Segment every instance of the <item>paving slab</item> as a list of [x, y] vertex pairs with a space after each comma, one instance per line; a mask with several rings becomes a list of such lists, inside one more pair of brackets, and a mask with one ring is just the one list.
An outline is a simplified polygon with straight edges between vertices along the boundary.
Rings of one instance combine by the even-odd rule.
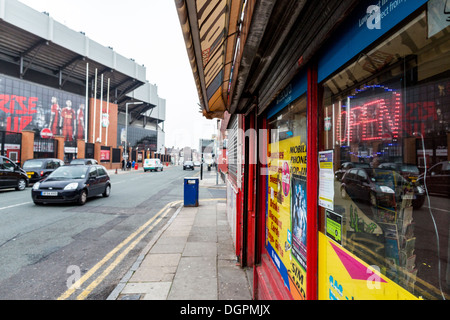
[[[199, 207], [180, 207], [175, 214], [147, 245], [128, 273], [124, 277], [110, 295], [109, 300], [248, 300], [252, 299], [248, 272], [240, 267], [236, 260], [235, 248], [227, 215], [226, 202], [200, 198]], [[212, 187], [223, 188], [225, 185], [216, 185], [215, 176], [209, 173], [205, 173], [206, 179], [200, 182], [202, 190], [201, 194], [207, 194], [207, 189]]]

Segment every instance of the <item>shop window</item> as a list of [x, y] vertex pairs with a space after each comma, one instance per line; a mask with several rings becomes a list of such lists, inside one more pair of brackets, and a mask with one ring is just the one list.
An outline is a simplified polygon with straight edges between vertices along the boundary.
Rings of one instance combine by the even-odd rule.
[[449, 235], [450, 175], [440, 169], [450, 167], [450, 26], [429, 37], [427, 33], [427, 14], [423, 12], [388, 37], [381, 44], [362, 53], [343, 70], [327, 79], [321, 85], [323, 89], [320, 131], [320, 152], [332, 165], [331, 188], [323, 188], [326, 180], [322, 180], [319, 195], [328, 198], [328, 202], [320, 202], [320, 231], [330, 239], [378, 271], [388, 279], [415, 296], [427, 299], [448, 299], [450, 294]]
[[307, 132], [306, 97], [303, 96], [285, 108], [271, 119], [269, 121], [270, 136], [268, 150], [268, 192], [267, 196], [268, 202], [266, 220], [266, 248], [269, 255], [284, 281], [285, 285], [295, 299], [306, 299], [306, 207], [307, 203], [306, 194], [306, 162]]

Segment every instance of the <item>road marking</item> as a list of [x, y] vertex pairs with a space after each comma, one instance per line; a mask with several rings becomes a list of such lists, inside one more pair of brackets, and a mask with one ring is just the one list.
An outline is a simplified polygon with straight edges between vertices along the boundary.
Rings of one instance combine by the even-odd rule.
[[121, 249], [125, 246], [134, 238], [146, 228], [155, 220], [159, 217], [158, 216], [167, 210], [173, 205], [180, 203], [182, 201], [173, 201], [162, 208], [161, 210], [129, 236], [121, 243], [112, 250], [100, 261], [92, 268], [77, 281], [56, 300], [64, 300], [71, 296], [76, 290], [78, 288], [85, 282], [97, 271], [106, 263]]
[[30, 204], [33, 202], [25, 202], [27, 203], [22, 203], [14, 205], [12, 205], [5, 207], [1, 207], [0, 210], [3, 210], [16, 207], [28, 204]]
[[161, 215], [155, 223], [150, 226], [150, 227], [137, 238], [117, 257], [103, 272], [100, 276], [95, 279], [90, 285], [77, 296], [77, 300], [83, 300], [87, 298], [87, 297], [111, 272], [125, 257], [129, 253], [152, 229], [156, 225], [167, 215], [171, 208], [170, 207], [166, 209], [163, 215]]
[[450, 211], [442, 208], [438, 208], [423, 206], [423, 208], [425, 208], [433, 210], [441, 211], [446, 212], [450, 212]]

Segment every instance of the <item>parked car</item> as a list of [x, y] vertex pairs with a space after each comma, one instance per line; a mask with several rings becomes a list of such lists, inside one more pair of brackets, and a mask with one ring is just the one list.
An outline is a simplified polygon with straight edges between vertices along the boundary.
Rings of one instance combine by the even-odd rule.
[[34, 184], [32, 188], [32, 198], [35, 204], [52, 203], [75, 202], [81, 205], [85, 204], [88, 198], [101, 194], [105, 197], [109, 197], [111, 188], [110, 178], [105, 168], [100, 165], [78, 165], [74, 166], [63, 166], [58, 168], [46, 178]]
[[54, 158], [45, 158], [43, 159], [31, 159], [24, 162], [22, 167], [26, 172], [28, 176], [30, 183], [34, 183], [41, 180], [47, 176], [59, 167], [64, 165], [64, 162], [62, 160]]
[[345, 172], [352, 168], [370, 168], [370, 166], [368, 163], [350, 162], [344, 162], [343, 164], [342, 162], [340, 169], [335, 172], [335, 177], [337, 181], [341, 181], [342, 178]]
[[194, 167], [200, 167], [201, 166], [201, 162], [199, 161], [194, 161], [193, 164], [194, 162]]
[[400, 174], [404, 178], [412, 183], [414, 187], [414, 196], [412, 202], [414, 209], [419, 209], [423, 204], [425, 200], [425, 190], [423, 184], [418, 181], [419, 173], [420, 175], [419, 168], [414, 164], [396, 163], [390, 162], [385, 163], [381, 163], [377, 168], [384, 169], [388, 169], [393, 170]]
[[70, 163], [70, 165], [89, 165], [98, 164], [98, 161], [94, 159], [73, 159]]
[[[436, 164], [432, 166], [427, 170], [426, 181], [426, 186], [429, 193], [441, 195], [445, 195], [450, 198], [450, 161], [444, 161]], [[418, 182], [423, 185], [425, 184], [424, 174], [421, 174], [418, 179]]]
[[194, 170], [194, 163], [191, 161], [185, 161], [183, 164], [183, 170], [185, 170], [189, 169]]
[[408, 190], [413, 190], [412, 183], [408, 181], [395, 171], [375, 168], [351, 168], [346, 172], [342, 178], [341, 191], [341, 196], [347, 199], [347, 195], [354, 200], [368, 201], [373, 206], [378, 206], [394, 208], [402, 201], [402, 198]]
[[25, 171], [18, 165], [10, 159], [4, 156], [0, 156], [0, 188], [14, 188], [19, 191], [23, 190], [28, 186], [29, 180], [27, 175]]
[[150, 171], [163, 171], [163, 166], [160, 159], [154, 158], [150, 159], [145, 159], [144, 161], [143, 168], [145, 172]]

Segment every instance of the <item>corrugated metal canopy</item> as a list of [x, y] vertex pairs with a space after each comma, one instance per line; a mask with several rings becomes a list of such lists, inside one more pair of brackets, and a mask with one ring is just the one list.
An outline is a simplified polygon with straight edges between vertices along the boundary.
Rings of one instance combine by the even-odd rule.
[[191, 65], [196, 82], [202, 110], [205, 118], [223, 118], [225, 110], [231, 114], [245, 113], [257, 105], [259, 114], [263, 112], [301, 69], [305, 67], [329, 37], [331, 33], [355, 7], [357, 0], [332, 0], [326, 1], [296, 0], [175, 0], [176, 5]]

